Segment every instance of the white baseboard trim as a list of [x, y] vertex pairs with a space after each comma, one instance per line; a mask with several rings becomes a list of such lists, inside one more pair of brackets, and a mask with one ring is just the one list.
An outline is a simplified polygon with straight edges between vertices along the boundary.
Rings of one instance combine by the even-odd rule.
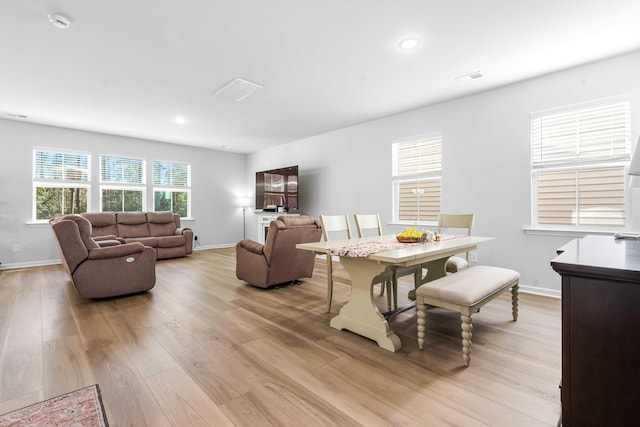
[[197, 245], [199, 246], [193, 248], [194, 251], [204, 250], [213, 249], [222, 249], [233, 248], [237, 244], [233, 243], [231, 244], [211, 245], [204, 246], [200, 245]]
[[35, 261], [20, 263], [16, 263], [6, 264], [0, 265], [0, 270], [8, 270], [26, 268], [42, 266], [51, 265], [61, 264], [61, 259], [55, 260], [47, 260]]
[[532, 294], [549, 297], [556, 298], [561, 298], [561, 291], [552, 289], [544, 288], [529, 286], [525, 286], [521, 284], [519, 286], [519, 291], [523, 293]]

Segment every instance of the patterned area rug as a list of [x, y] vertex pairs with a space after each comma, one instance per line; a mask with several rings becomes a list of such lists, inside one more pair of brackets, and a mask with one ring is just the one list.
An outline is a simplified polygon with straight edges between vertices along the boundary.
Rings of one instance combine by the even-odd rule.
[[27, 407], [10, 412], [0, 416], [0, 426], [5, 427], [88, 427], [109, 427], [104, 410], [98, 385], [96, 384], [91, 386], [37, 403]]

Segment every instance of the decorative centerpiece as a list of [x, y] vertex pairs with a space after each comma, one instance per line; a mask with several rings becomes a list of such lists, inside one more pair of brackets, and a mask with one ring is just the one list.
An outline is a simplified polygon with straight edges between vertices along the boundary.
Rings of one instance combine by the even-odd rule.
[[406, 243], [420, 243], [431, 242], [440, 240], [440, 234], [432, 232], [426, 228], [419, 230], [415, 227], [407, 227], [406, 229], [396, 235], [397, 242]]

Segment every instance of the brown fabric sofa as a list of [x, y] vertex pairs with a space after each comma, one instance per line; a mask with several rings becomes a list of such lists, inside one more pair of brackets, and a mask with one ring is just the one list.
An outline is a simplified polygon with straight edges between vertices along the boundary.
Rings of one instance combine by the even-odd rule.
[[295, 244], [300, 243], [317, 242], [321, 238], [322, 230], [318, 221], [308, 216], [303, 215], [299, 216], [280, 216], [270, 223], [266, 241], [264, 245], [254, 241], [246, 239], [236, 243], [236, 277], [253, 285], [264, 288], [292, 281], [299, 278], [312, 276], [315, 259], [315, 254], [310, 251], [296, 249]]
[[189, 228], [181, 227], [180, 216], [168, 211], [163, 212], [119, 212], [83, 213], [82, 216], [88, 219], [92, 226], [92, 237], [102, 246], [113, 244], [113, 239], [128, 243], [138, 242], [156, 249], [158, 259], [163, 259], [181, 257], [191, 254], [193, 250], [193, 231]]
[[117, 296], [146, 291], [154, 287], [156, 279], [155, 272], [156, 254], [154, 249], [139, 243], [112, 243], [108, 246], [102, 248], [91, 236], [91, 223], [85, 218], [79, 215], [64, 215], [49, 220], [56, 240], [64, 269], [69, 274], [78, 295], [83, 298], [101, 298]]

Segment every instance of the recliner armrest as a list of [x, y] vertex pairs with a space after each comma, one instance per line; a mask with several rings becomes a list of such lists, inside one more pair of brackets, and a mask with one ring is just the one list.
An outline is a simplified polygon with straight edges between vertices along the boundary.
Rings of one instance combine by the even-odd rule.
[[112, 246], [96, 248], [90, 250], [87, 258], [92, 260], [99, 259], [109, 259], [127, 256], [127, 255], [131, 255], [138, 254], [144, 251], [145, 247], [142, 243], [136, 242], [132, 242], [116, 246]]
[[238, 243], [239, 247], [240, 247], [250, 252], [260, 255], [264, 255], [264, 245], [254, 241], [247, 239], [243, 240], [242, 240]]

